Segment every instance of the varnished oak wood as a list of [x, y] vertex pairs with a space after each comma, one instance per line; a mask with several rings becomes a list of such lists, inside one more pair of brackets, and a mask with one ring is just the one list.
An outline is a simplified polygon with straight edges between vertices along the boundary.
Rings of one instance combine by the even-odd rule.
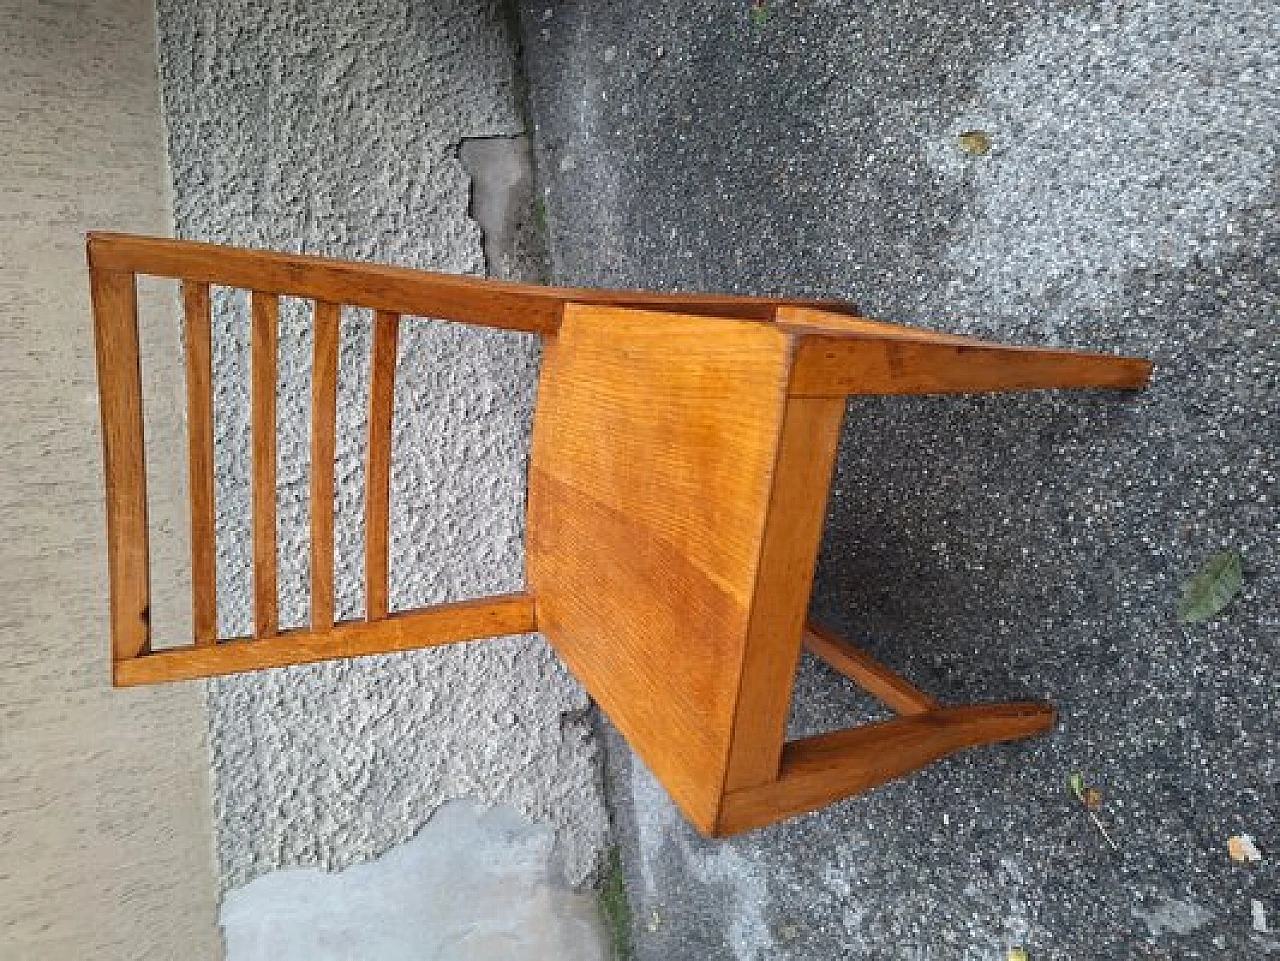
[[192, 566], [192, 603], [194, 638], [196, 645], [214, 644], [217, 637], [216, 563], [216, 533], [214, 482], [214, 431], [212, 399], [212, 345], [210, 291], [208, 284], [186, 281], [183, 285], [185, 332], [190, 520]]
[[311, 556], [310, 585], [312, 630], [322, 631], [334, 626], [334, 498], [338, 351], [340, 340], [340, 306], [330, 302], [320, 301], [315, 304], [314, 313], [311, 424], [311, 485], [310, 494]]
[[568, 305], [558, 335], [544, 345], [529, 478], [528, 584], [538, 599], [539, 627], [691, 819], [706, 832], [714, 827], [727, 765], [746, 635], [750, 622], [779, 432], [782, 428], [788, 357], [786, 338], [774, 326], [679, 315]]
[[857, 684], [890, 708], [903, 715], [927, 713], [939, 707], [938, 702], [931, 696], [912, 685], [899, 675], [844, 639], [823, 627], [810, 623], [805, 631], [804, 648], [836, 671]]
[[937, 708], [929, 712], [802, 739], [786, 744], [779, 778], [772, 783], [728, 793], [716, 835], [736, 834], [816, 809], [900, 777], [956, 751], [970, 747], [1029, 737], [1051, 730], [1056, 718], [1052, 707], [1038, 702]]
[[988, 392], [1075, 388], [1139, 389], [1147, 385], [1151, 371], [1150, 361], [1073, 351], [916, 341], [869, 337], [848, 333], [807, 334], [798, 337], [791, 393], [795, 397]]
[[375, 314], [371, 356], [370, 397], [366, 467], [365, 526], [366, 555], [365, 562], [366, 618], [376, 620], [387, 616], [389, 589], [389, 505], [391, 448], [395, 377], [400, 317], [396, 314], [378, 310]]
[[725, 792], [773, 781], [777, 777], [790, 701], [845, 406], [844, 399], [797, 399], [785, 404], [759, 556], [749, 623], [747, 628]]
[[528, 633], [535, 629], [534, 602], [528, 594], [513, 594], [396, 613], [381, 620], [345, 622], [323, 631], [285, 631], [271, 638], [226, 640], [213, 647], [192, 647], [160, 650], [149, 655], [115, 662], [114, 681], [118, 687], [200, 678], [349, 657], [391, 653], [512, 634]]
[[[408, 649], [539, 629], [701, 831], [712, 836], [746, 830], [825, 805], [916, 769], [959, 749], [1038, 734], [1053, 724], [1052, 708], [1032, 703], [945, 707], [846, 641], [803, 622], [847, 395], [1087, 387], [1137, 389], [1150, 377], [1147, 361], [1071, 351], [1012, 348], [858, 317], [847, 307], [777, 299], [529, 287], [389, 267], [98, 233], [89, 239], [106, 469], [114, 681], [120, 685], [151, 683]], [[526, 593], [394, 614], [388, 612], [389, 481], [398, 315], [416, 314], [544, 335], [529, 475]], [[146, 500], [135, 286], [137, 272], [181, 278], [186, 292], [196, 638], [190, 647], [149, 651]], [[255, 638], [215, 643], [208, 288], [210, 283], [252, 290], [252, 390]], [[316, 300], [312, 410], [312, 610], [309, 630], [278, 632], [275, 591], [275, 406], [279, 295]], [[341, 303], [376, 311], [366, 472], [366, 620], [335, 624], [333, 589], [334, 449]], [[783, 743], [790, 694], [801, 644], [902, 715], [892, 721]]]
[[811, 306], [833, 311], [853, 310], [850, 304], [799, 299], [707, 294], [665, 294], [640, 291], [534, 286], [375, 264], [360, 264], [320, 257], [253, 250], [188, 241], [95, 231], [87, 236], [91, 264], [99, 270], [179, 278], [244, 289], [248, 289], [537, 334], [551, 334], [558, 326], [561, 308], [568, 302], [690, 312], [717, 316], [772, 320], [779, 306]]
[[274, 636], [278, 628], [278, 612], [276, 536], [276, 393], [278, 342], [278, 297], [255, 290], [251, 297], [252, 330], [251, 369], [252, 516], [254, 576], [254, 631], [257, 638]]
[[135, 277], [129, 273], [94, 271], [91, 280], [105, 483], [112, 655], [117, 662], [145, 655], [150, 647], [148, 528], [141, 378]]
[[802, 335], [812, 333], [855, 334], [878, 339], [932, 343], [965, 344], [991, 346], [979, 339], [895, 324], [863, 317], [833, 312], [829, 310], [804, 307], [782, 306], [776, 310], [775, 321], [793, 333]]

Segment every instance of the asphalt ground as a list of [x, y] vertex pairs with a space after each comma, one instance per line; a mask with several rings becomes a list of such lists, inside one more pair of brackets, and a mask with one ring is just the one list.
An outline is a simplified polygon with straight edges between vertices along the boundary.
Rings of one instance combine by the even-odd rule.
[[[995, 959], [1020, 946], [1034, 959], [1246, 959], [1280, 955], [1277, 711], [1277, 301], [1277, 155], [1280, 7], [1231, 2], [875, 2], [871, 3], [545, 2], [520, 4], [520, 24], [539, 176], [557, 283], [846, 297], [873, 317], [1015, 342], [1094, 348], [1152, 357], [1157, 373], [1148, 392], [858, 399], [849, 406], [812, 604], [815, 614], [945, 701], [1046, 698], [1059, 708], [1058, 729], [1034, 741], [973, 751], [829, 809], [725, 842], [699, 839], [616, 735], [609, 733], [608, 785], [629, 883], [635, 956], [644, 959]], [[875, 707], [832, 672], [805, 659], [793, 701], [793, 733], [821, 731], [876, 716]], [[1211, 554], [1231, 547], [1244, 557], [1244, 588], [1223, 613], [1204, 624], [1180, 625], [1174, 612], [1184, 584]], [[1073, 772], [1102, 791], [1100, 818], [1120, 849], [1113, 851], [1066, 787]], [[1260, 864], [1232, 862], [1226, 840], [1243, 832], [1263, 851]]]

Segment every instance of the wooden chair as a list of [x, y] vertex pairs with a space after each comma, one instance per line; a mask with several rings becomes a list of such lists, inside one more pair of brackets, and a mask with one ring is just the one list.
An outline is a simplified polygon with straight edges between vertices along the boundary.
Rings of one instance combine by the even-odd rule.
[[[1069, 351], [1010, 347], [863, 319], [839, 305], [756, 298], [532, 287], [389, 267], [112, 234], [88, 237], [105, 453], [114, 684], [135, 686], [535, 631], [542, 632], [699, 830], [711, 836], [740, 832], [823, 806], [911, 771], [961, 748], [1032, 736], [1053, 726], [1054, 709], [1038, 702], [946, 707], [840, 638], [805, 621], [840, 427], [849, 395], [1144, 387], [1151, 369], [1144, 360]], [[388, 479], [397, 329], [402, 313], [526, 332], [544, 339], [528, 484], [526, 592], [406, 611], [388, 609]], [[182, 280], [186, 319], [194, 639], [188, 646], [154, 651], [150, 647], [147, 518], [135, 280], [138, 273]], [[252, 365], [254, 636], [243, 640], [216, 637], [210, 284], [252, 291]], [[278, 627], [275, 532], [275, 399], [278, 299], [282, 294], [314, 300], [310, 627], [296, 631]], [[366, 498], [366, 617], [336, 623], [333, 596], [333, 490], [339, 306], [375, 309]], [[901, 715], [890, 721], [784, 742], [790, 695], [802, 645]]]

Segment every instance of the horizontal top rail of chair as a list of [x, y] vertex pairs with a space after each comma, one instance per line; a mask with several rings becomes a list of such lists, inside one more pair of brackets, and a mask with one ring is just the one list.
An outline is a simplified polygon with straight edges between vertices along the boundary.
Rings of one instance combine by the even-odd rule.
[[556, 332], [564, 303], [629, 307], [771, 321], [779, 306], [817, 307], [837, 313], [853, 311], [852, 305], [815, 300], [694, 293], [690, 294], [536, 286], [380, 264], [356, 263], [316, 256], [246, 249], [199, 242], [94, 231], [88, 235], [89, 261], [95, 270], [175, 278], [407, 314], [546, 335]]

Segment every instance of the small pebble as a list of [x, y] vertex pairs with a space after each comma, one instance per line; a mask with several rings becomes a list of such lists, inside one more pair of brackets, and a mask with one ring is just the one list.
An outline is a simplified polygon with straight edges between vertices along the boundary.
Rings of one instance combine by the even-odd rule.
[[1251, 899], [1251, 917], [1253, 930], [1260, 933], [1268, 933], [1269, 930], [1264, 903], [1257, 899]]

